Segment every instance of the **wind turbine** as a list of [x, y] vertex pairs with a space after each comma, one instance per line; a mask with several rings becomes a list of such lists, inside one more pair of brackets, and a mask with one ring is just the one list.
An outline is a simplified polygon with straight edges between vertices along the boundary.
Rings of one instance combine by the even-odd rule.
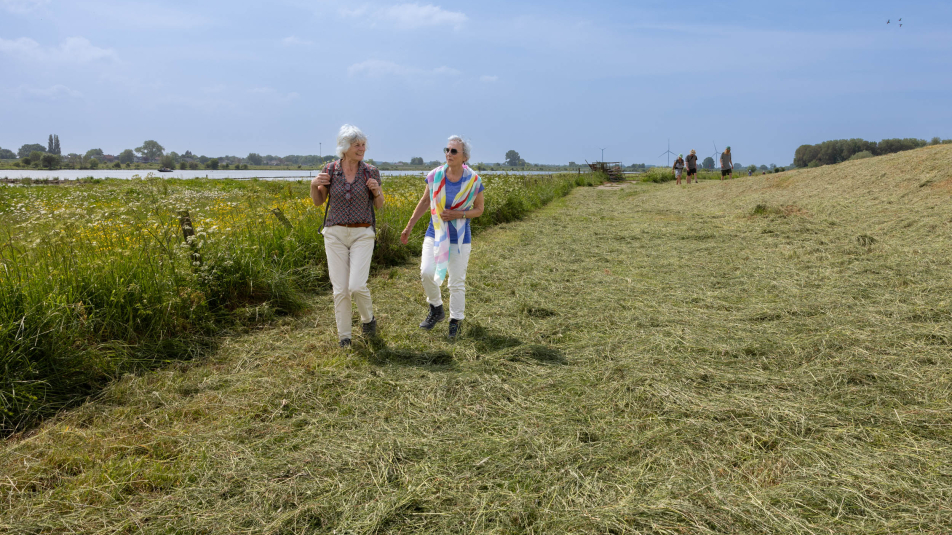
[[676, 154], [670, 151], [670, 138], [668, 141], [668, 150], [659, 155], [659, 157], [663, 155], [668, 155], [668, 164], [670, 167], [670, 156]]
[[714, 161], [714, 169], [719, 169], [719, 159], [720, 153], [717, 148], [715, 143], [712, 140], [712, 144], [713, 144], [715, 149], [715, 153], [713, 154], [712, 158]]

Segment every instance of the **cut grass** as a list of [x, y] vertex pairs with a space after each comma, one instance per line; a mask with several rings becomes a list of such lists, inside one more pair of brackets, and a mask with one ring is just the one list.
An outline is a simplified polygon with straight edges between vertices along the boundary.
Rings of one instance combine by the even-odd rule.
[[[248, 324], [303, 310], [303, 292], [327, 287], [323, 239], [319, 234], [323, 212], [310, 202], [307, 181], [289, 182], [214, 180], [147, 179], [99, 181], [75, 187], [3, 187], [0, 191], [0, 375], [0, 435], [24, 429], [63, 408], [77, 404], [113, 378], [202, 354], [214, 346], [218, 332], [242, 329]], [[525, 176], [485, 175], [487, 212], [474, 223], [474, 232], [521, 217], [578, 186], [591, 183], [591, 175], [562, 174]], [[379, 269], [405, 262], [422, 243], [425, 226], [414, 233], [408, 246], [400, 243], [399, 234], [416, 205], [423, 187], [421, 177], [390, 177], [385, 182], [386, 205], [377, 212], [377, 238], [373, 265]], [[194, 235], [184, 244], [181, 215], [187, 208]]]
[[[619, 189], [582, 188], [522, 222], [505, 224], [477, 236], [469, 270], [465, 337], [453, 345], [444, 341], [445, 322], [429, 334], [415, 328], [426, 309], [415, 265], [384, 270], [370, 282], [383, 338], [345, 353], [337, 349], [331, 299], [315, 296], [309, 315], [283, 318], [248, 335], [229, 337], [209, 360], [118, 380], [93, 401], [6, 442], [0, 458], [0, 532], [359, 533], [946, 533], [952, 526], [952, 404], [949, 227], [952, 216], [946, 184], [952, 147], [938, 147], [810, 170], [679, 188], [673, 185], [629, 184]], [[918, 169], [916, 177], [890, 172], [891, 167]]]

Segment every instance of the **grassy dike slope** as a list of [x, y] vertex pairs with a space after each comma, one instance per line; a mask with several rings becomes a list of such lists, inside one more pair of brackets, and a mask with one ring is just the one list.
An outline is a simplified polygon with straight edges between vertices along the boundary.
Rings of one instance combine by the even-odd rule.
[[581, 188], [523, 221], [494, 228], [477, 237], [470, 269], [465, 338], [451, 346], [438, 334], [415, 329], [425, 310], [415, 265], [393, 269], [371, 280], [383, 338], [347, 354], [336, 349], [330, 296], [314, 297], [312, 312], [224, 342], [213, 359], [117, 381], [96, 401], [47, 422], [31, 434], [7, 439], [0, 454], [0, 531], [30, 533], [848, 533], [949, 532], [952, 528], [952, 321], [950, 247], [952, 146], [940, 146], [811, 170], [687, 186], [631, 184], [611, 189]]

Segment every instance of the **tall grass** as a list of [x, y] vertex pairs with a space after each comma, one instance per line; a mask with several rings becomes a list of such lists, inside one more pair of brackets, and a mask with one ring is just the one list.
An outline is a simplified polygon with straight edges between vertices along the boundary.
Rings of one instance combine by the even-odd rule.
[[[638, 177], [641, 182], [661, 183], [675, 180], [674, 171], [668, 167], [655, 167], [649, 169]], [[698, 169], [697, 179], [709, 180], [720, 179], [720, 170], [714, 170]], [[735, 178], [744, 174], [746, 177], [746, 170], [735, 170]], [[682, 176], [682, 180], [687, 180], [686, 170]]]
[[[307, 182], [168, 180], [150, 177], [128, 181], [109, 181], [72, 187], [5, 187], [0, 200], [0, 346], [0, 432], [9, 433], [84, 398], [121, 374], [200, 355], [214, 344], [218, 331], [276, 315], [301, 311], [304, 293], [327, 286], [323, 238], [318, 234], [324, 212], [310, 203]], [[586, 175], [567, 174], [551, 176], [485, 175], [487, 212], [474, 222], [474, 231], [518, 218], [592, 179]], [[419, 251], [425, 227], [419, 226], [409, 245], [399, 244], [399, 235], [424, 189], [421, 177], [386, 178], [387, 205], [377, 214], [378, 237], [374, 265], [386, 266], [404, 262]], [[179, 222], [182, 211], [187, 209], [195, 235], [186, 240]], [[276, 217], [275, 210], [284, 215], [289, 226]]]

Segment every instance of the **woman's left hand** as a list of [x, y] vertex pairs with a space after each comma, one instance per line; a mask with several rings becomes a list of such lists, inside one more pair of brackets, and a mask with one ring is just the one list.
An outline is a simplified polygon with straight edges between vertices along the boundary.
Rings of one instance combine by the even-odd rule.
[[367, 178], [366, 185], [371, 192], [374, 197], [377, 197], [382, 194], [382, 190], [380, 184], [376, 180], [372, 178]]
[[444, 221], [448, 221], [465, 218], [464, 211], [456, 210], [444, 210], [441, 214], [441, 219]]

